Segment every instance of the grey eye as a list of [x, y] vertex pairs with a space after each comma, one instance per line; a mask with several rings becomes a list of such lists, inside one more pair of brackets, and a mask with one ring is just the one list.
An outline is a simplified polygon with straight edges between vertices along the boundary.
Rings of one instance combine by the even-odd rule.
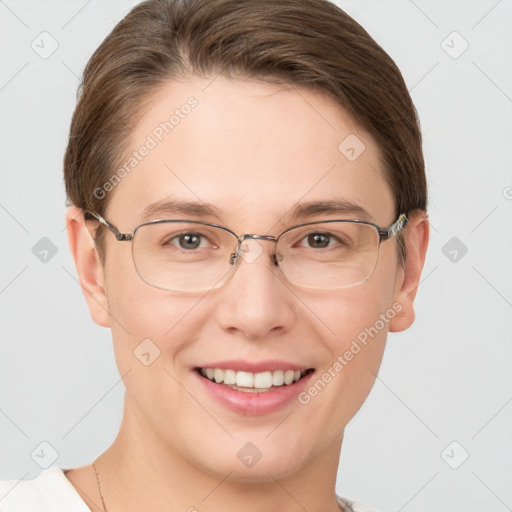
[[201, 236], [197, 234], [190, 233], [184, 234], [179, 236], [178, 239], [180, 247], [184, 249], [195, 249], [199, 247], [201, 242]]

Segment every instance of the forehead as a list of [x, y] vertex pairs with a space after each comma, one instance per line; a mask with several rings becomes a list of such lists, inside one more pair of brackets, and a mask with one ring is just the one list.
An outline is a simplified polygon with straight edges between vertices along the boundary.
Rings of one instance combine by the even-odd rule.
[[345, 111], [326, 95], [303, 88], [219, 76], [212, 80], [196, 78], [168, 83], [151, 98], [127, 142], [128, 150], [121, 165], [116, 171], [120, 178], [116, 180], [107, 213], [114, 219], [133, 225], [141, 221], [149, 205], [168, 200], [199, 203], [210, 206], [219, 214], [217, 218], [236, 228], [235, 222], [242, 224], [272, 223], [282, 219], [301, 203], [320, 201], [340, 201], [358, 205], [367, 211], [369, 219], [384, 224], [394, 220], [393, 195], [384, 177], [379, 149], [373, 139], [357, 125]]

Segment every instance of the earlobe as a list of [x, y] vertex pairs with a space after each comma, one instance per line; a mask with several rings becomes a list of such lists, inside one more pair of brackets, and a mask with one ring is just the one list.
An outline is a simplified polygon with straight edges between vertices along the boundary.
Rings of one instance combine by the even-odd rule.
[[89, 231], [85, 222], [84, 217], [83, 210], [73, 206], [68, 208], [66, 215], [66, 226], [69, 246], [74, 260], [78, 275], [79, 280], [92, 318], [98, 325], [105, 327], [110, 327], [110, 321], [106, 291], [104, 279], [104, 272], [94, 242], [92, 235]]
[[409, 223], [404, 233], [404, 237], [406, 246], [407, 253], [405, 267], [399, 274], [401, 276], [397, 284], [395, 294], [395, 300], [401, 307], [399, 312], [390, 323], [390, 332], [399, 332], [408, 328], [415, 320], [414, 301], [420, 281], [422, 269], [424, 265], [429, 238], [429, 226], [427, 213], [423, 211], [414, 211], [409, 216]]

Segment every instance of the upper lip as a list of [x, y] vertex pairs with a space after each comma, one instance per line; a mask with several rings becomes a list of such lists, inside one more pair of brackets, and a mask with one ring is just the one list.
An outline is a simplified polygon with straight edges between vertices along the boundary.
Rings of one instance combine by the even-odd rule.
[[253, 373], [259, 373], [267, 371], [288, 370], [294, 370], [305, 371], [313, 367], [302, 365], [297, 363], [280, 360], [246, 361], [248, 360], [223, 360], [225, 361], [220, 361], [202, 364], [195, 367], [196, 369], [201, 368], [208, 368], [231, 369], [237, 371], [245, 371]]

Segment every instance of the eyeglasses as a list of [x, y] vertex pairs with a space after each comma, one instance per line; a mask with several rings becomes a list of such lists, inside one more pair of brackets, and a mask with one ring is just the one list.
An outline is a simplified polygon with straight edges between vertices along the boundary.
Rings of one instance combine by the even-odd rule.
[[339, 289], [363, 283], [371, 277], [377, 264], [380, 243], [393, 237], [402, 231], [408, 223], [407, 214], [402, 214], [386, 229], [366, 220], [327, 220], [302, 224], [288, 228], [277, 236], [250, 234], [238, 235], [227, 227], [197, 220], [152, 220], [139, 225], [130, 233], [122, 233], [102, 216], [93, 212], [88, 212], [112, 232], [118, 241], [131, 241], [134, 266], [142, 280], [154, 287], [169, 291], [188, 292], [204, 291], [220, 287], [235, 270], [241, 258], [250, 264], [263, 253], [262, 245], [256, 243], [251, 250], [247, 242], [251, 240], [274, 241], [275, 246], [272, 256], [274, 268], [279, 268], [284, 276], [290, 283], [303, 287], [317, 289]]

